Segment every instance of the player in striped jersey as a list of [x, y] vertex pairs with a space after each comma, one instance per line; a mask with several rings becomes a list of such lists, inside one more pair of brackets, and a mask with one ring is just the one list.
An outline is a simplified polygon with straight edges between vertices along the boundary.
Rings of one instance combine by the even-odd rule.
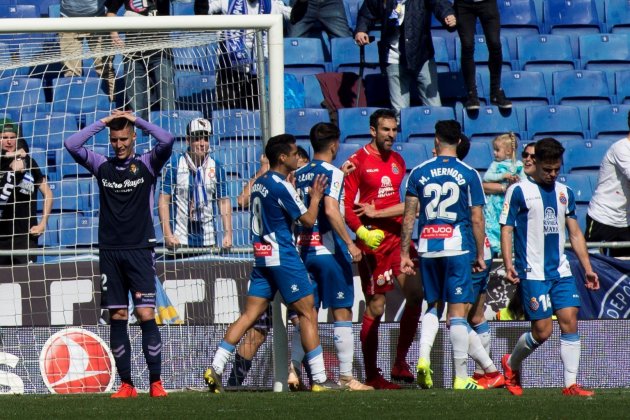
[[206, 370], [204, 378], [211, 392], [222, 392], [221, 378], [224, 368], [242, 337], [256, 322], [266, 310], [270, 301], [278, 290], [286, 303], [298, 314], [303, 345], [314, 382], [311, 388], [314, 392], [339, 389], [339, 385], [327, 379], [324, 365], [322, 348], [319, 341], [316, 311], [314, 307], [313, 287], [303, 263], [297, 251], [291, 228], [292, 223], [297, 220], [308, 228], [316, 223], [320, 203], [327, 182], [325, 176], [317, 175], [309, 191], [310, 203], [308, 210], [303, 204], [293, 186], [286, 179], [287, 175], [296, 169], [298, 158], [295, 138], [287, 133], [270, 138], [265, 148], [265, 154], [269, 160], [270, 169], [253, 183], [250, 202], [252, 238], [254, 251], [254, 266], [250, 278], [250, 284], [244, 313], [228, 329], [214, 356], [211, 367]]
[[467, 318], [471, 305], [475, 300], [471, 270], [471, 252], [475, 253], [473, 271], [480, 272], [486, 269], [484, 258], [484, 242], [485, 238], [483, 210], [485, 199], [479, 175], [475, 170], [457, 159], [457, 149], [461, 136], [461, 127], [457, 121], [438, 121], [435, 128], [436, 132], [435, 147], [438, 156], [423, 163], [412, 170], [408, 180], [405, 201], [401, 247], [401, 270], [409, 275], [415, 274], [414, 263], [409, 254], [409, 246], [419, 203], [420, 207], [418, 226], [420, 234], [418, 250], [421, 256], [420, 261], [425, 297], [430, 307], [435, 306], [439, 301], [448, 302], [448, 314], [450, 321], [450, 332], [455, 368], [454, 389], [484, 389], [467, 374], [467, 358], [468, 354], [481, 365], [486, 373], [500, 381], [501, 377], [474, 330], [470, 328]]
[[[508, 189], [501, 217], [501, 248], [506, 271], [506, 277], [511, 283], [517, 283], [527, 317], [531, 322], [531, 330], [520, 337], [512, 353], [503, 356], [502, 363], [506, 379], [506, 388], [514, 395], [521, 395], [523, 391], [521, 386], [519, 373], [523, 360], [552, 335], [552, 313], [557, 316], [561, 332], [561, 358], [564, 369], [564, 395], [591, 396], [594, 392], [583, 389], [577, 382], [581, 348], [580, 336], [577, 330], [577, 319], [580, 297], [564, 249], [566, 238], [565, 227], [568, 231], [570, 243], [585, 271], [586, 288], [592, 290], [599, 289], [598, 275], [592, 270], [584, 237], [576, 220], [574, 195], [571, 189], [556, 181], [561, 168], [564, 149], [558, 141], [552, 138], [544, 138], [535, 144], [535, 172], [522, 181]], [[512, 261], [513, 239], [515, 253]]]

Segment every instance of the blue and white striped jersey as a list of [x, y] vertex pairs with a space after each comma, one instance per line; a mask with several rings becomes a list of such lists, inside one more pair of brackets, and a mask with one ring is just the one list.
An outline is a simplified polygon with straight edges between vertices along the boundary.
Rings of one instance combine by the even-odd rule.
[[300, 199], [296, 190], [285, 178], [282, 174], [272, 171], [268, 171], [257, 179], [252, 187], [250, 201], [252, 238], [254, 249], [254, 267], [263, 267], [278, 266], [287, 262], [301, 261], [296, 249], [292, 229], [293, 222], [306, 213], [307, 209]]
[[552, 186], [539, 185], [529, 177], [507, 189], [506, 198], [500, 220], [501, 225], [514, 226], [514, 238], [515, 268], [521, 279], [536, 280], [551, 280], [572, 275], [568, 260], [564, 253], [566, 218], [575, 218], [575, 201], [573, 191], [562, 183], [557, 182]]
[[[325, 212], [320, 209], [324, 206], [322, 199], [316, 223], [312, 228], [306, 228], [298, 222], [296, 226], [296, 237], [298, 250], [304, 258], [306, 254], [325, 255], [333, 255], [337, 252], [347, 253], [347, 247], [334, 231]], [[342, 209], [343, 187], [344, 175], [342, 171], [331, 164], [321, 160], [314, 160], [296, 171], [296, 187], [305, 205], [309, 206], [310, 198], [308, 192], [316, 176], [322, 174], [328, 178], [328, 184], [323, 195], [333, 198], [340, 204]]]
[[420, 204], [420, 212], [418, 220], [419, 238], [418, 251], [425, 257], [436, 257], [462, 254], [476, 250], [471, 230], [470, 207], [475, 206], [483, 206], [485, 202], [481, 179], [476, 170], [454, 157], [438, 156], [424, 162], [413, 169], [407, 181], [406, 194], [418, 197]]

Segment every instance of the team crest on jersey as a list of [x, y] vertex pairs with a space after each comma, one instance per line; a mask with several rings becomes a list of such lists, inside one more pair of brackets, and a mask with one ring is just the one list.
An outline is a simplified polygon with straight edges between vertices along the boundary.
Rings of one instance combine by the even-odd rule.
[[138, 171], [138, 169], [135, 163], [131, 163], [129, 167], [129, 169], [132, 174], [136, 174]]
[[377, 285], [379, 286], [383, 286], [386, 282], [385, 278], [383, 274], [380, 274], [377, 279], [376, 282]]
[[214, 178], [215, 176], [215, 169], [216, 168], [212, 167], [208, 169], [208, 175], [210, 178]]
[[559, 197], [559, 201], [562, 205], [566, 205], [567, 203], [567, 198], [564, 193], [565, 192], [560, 192]]
[[396, 163], [392, 163], [391, 168], [393, 174], [398, 174], [400, 171], [400, 169]]
[[555, 210], [551, 207], [547, 207], [545, 210], [543, 224], [544, 231], [544, 235], [553, 234], [558, 234], [559, 232], [558, 222]]
[[539, 304], [537, 299], [534, 297], [533, 296], [530, 300], [529, 305], [531, 310], [533, 311], [537, 311], [538, 307], [539, 309]]

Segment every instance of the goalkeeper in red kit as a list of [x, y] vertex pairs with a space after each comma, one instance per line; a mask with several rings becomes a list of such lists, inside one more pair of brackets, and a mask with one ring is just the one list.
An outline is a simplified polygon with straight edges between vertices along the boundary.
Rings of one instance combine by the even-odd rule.
[[[357, 235], [357, 244], [365, 254], [358, 266], [366, 302], [366, 309], [362, 320], [361, 339], [366, 375], [366, 383], [376, 389], [400, 389], [398, 385], [386, 380], [377, 365], [378, 330], [385, 306], [385, 294], [396, 287], [393, 281], [397, 280], [406, 298], [406, 305], [400, 321], [400, 332], [395, 360], [391, 373], [391, 379], [413, 382], [414, 378], [405, 359], [415, 336], [421, 311], [422, 296], [419, 278], [407, 276], [400, 271], [400, 241], [402, 217], [404, 206], [400, 201], [400, 189], [405, 173], [406, 167], [402, 156], [391, 149], [398, 133], [396, 115], [392, 110], [381, 109], [374, 112], [370, 117], [371, 142], [357, 151], [348, 160], [357, 168], [345, 178], [344, 185], [346, 194], [344, 203], [346, 223]], [[415, 250], [410, 251], [415, 256]]]

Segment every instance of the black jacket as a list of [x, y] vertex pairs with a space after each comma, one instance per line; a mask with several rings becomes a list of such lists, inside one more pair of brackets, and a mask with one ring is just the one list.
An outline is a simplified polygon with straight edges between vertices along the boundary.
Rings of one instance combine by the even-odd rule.
[[414, 71], [419, 71], [426, 61], [434, 57], [434, 51], [431, 33], [431, 10], [435, 14], [436, 18], [443, 23], [446, 16], [456, 14], [448, 0], [407, 0], [405, 6], [405, 15], [402, 28], [397, 27], [395, 20], [389, 18], [397, 4], [398, 0], [365, 0], [359, 10], [356, 28], [356, 32], [368, 32], [373, 24], [380, 21], [382, 25], [381, 40], [379, 45], [380, 59], [382, 67], [387, 66], [387, 56], [392, 40], [399, 36], [399, 47], [401, 55], [401, 64]]

